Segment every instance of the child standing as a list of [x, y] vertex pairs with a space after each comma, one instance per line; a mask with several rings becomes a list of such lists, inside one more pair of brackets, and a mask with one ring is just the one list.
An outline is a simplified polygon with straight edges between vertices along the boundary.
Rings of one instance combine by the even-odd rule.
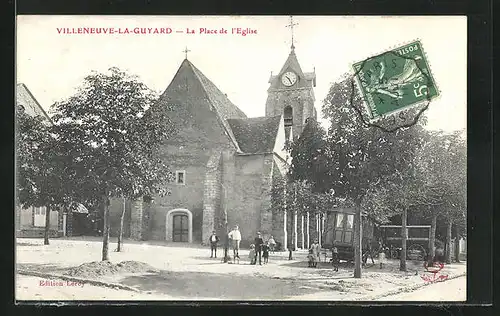
[[249, 256], [250, 262], [251, 265], [255, 265], [256, 263], [256, 255], [255, 246], [256, 245], [252, 244], [250, 246]]
[[313, 249], [309, 249], [308, 258], [308, 267], [315, 267], [316, 265], [316, 258], [313, 252]]
[[264, 260], [264, 264], [267, 264], [268, 262], [269, 254], [269, 250], [270, 250], [268, 245], [266, 244], [265, 243], [262, 247], [263, 254], [262, 255]]
[[334, 271], [338, 271], [339, 262], [338, 255], [338, 251], [337, 247], [333, 246], [332, 249], [332, 264], [334, 268]]
[[386, 249], [383, 245], [381, 248], [380, 246], [378, 257], [379, 255], [379, 259], [380, 269], [384, 268], [383, 267], [383, 263], [384, 265], [386, 261], [386, 256], [385, 251]]

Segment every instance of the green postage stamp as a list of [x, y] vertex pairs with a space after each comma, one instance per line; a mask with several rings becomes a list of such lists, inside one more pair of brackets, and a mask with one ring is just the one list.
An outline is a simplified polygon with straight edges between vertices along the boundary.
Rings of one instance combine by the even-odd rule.
[[375, 120], [379, 118], [429, 101], [438, 96], [439, 93], [431, 74], [427, 60], [420, 41], [415, 41], [408, 44], [367, 59], [354, 64], [355, 77], [361, 91], [361, 95], [369, 111], [371, 120]]

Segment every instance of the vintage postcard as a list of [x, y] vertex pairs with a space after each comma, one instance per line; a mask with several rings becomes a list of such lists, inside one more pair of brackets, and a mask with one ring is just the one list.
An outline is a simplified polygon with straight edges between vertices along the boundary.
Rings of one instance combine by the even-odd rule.
[[466, 165], [467, 18], [458, 16], [49, 16], [19, 15], [16, 21], [16, 248], [16, 301], [223, 301], [466, 301], [467, 243]]

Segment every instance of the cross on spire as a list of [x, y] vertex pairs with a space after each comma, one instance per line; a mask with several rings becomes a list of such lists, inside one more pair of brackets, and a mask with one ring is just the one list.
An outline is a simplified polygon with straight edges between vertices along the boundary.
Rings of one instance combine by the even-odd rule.
[[187, 53], [191, 51], [187, 48], [187, 45], [186, 47], [183, 51], [185, 54], [185, 59], [187, 59]]
[[293, 16], [290, 16], [290, 24], [286, 25], [286, 27], [290, 27], [291, 33], [291, 49], [293, 50], [295, 48], [294, 43], [294, 26], [298, 25], [298, 23], [294, 23], [293, 20]]

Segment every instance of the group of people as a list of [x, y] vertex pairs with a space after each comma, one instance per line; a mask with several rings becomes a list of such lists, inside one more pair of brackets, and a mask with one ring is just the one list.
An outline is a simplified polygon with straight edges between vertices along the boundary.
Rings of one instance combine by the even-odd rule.
[[[321, 247], [319, 244], [317, 239], [314, 239], [314, 240], [309, 249], [308, 260], [308, 267], [317, 267], [318, 262], [320, 262]], [[331, 249], [332, 253], [332, 257], [331, 261], [334, 268], [334, 271], [338, 271], [340, 261], [339, 258], [338, 251], [337, 247], [333, 246]]]
[[259, 261], [259, 265], [262, 265], [262, 258], [264, 259], [264, 263], [267, 264], [269, 260], [269, 253], [270, 251], [274, 253], [274, 248], [276, 243], [272, 235], [265, 243], [260, 232], [258, 232], [253, 244], [250, 245], [250, 250], [249, 254], [250, 264], [255, 265], [257, 262], [257, 257]]
[[[260, 232], [257, 232], [257, 235], [254, 240], [254, 243], [250, 245], [249, 260], [250, 258], [250, 264], [256, 265], [258, 259], [259, 265], [262, 265], [262, 258], [265, 264], [269, 262], [269, 253], [275, 251], [276, 242], [272, 235], [265, 243]], [[233, 250], [233, 259], [239, 259], [239, 250], [242, 237], [238, 227], [236, 224], [233, 229], [227, 234], [224, 249], [225, 250], [224, 257], [226, 262], [228, 257], [227, 251], [230, 243]], [[209, 243], [211, 248], [211, 254], [210, 258], [214, 257], [217, 258], [217, 247], [220, 239], [214, 230], [209, 239]]]

